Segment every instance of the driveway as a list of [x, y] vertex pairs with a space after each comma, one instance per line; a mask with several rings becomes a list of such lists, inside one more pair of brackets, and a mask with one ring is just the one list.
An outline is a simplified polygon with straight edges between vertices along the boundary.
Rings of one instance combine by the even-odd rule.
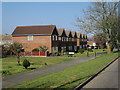
[[[94, 59], [94, 56], [92, 55], [88, 57], [87, 56], [85, 57], [75, 58], [75, 60], [70, 60], [72, 61], [65, 62], [52, 66], [44, 67], [39, 69], [33, 70], [35, 71], [30, 71], [24, 72], [9, 76], [3, 78], [2, 83], [2, 87], [5, 88], [16, 85], [28, 80], [38, 77], [43, 75], [50, 74], [56, 72], [58, 72], [64, 69], [71, 67], [80, 63], [83, 62], [93, 59]], [[97, 54], [97, 58], [98, 57], [104, 53], [100, 54]]]

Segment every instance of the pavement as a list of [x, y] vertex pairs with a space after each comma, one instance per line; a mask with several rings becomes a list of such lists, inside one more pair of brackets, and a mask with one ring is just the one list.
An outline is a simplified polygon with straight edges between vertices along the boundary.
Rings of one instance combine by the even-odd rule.
[[83, 90], [86, 88], [104, 88], [105, 90], [109, 88], [109, 89], [112, 88], [114, 90], [114, 88], [119, 88], [118, 81], [118, 74], [120, 74], [120, 69], [118, 69], [118, 61], [120, 60], [116, 60], [116, 61], [112, 63], [112, 64], [99, 74], [87, 84], [83, 87]]
[[[17, 74], [5, 77], [2, 78], [2, 87], [5, 88], [20, 84], [20, 83], [24, 82], [28, 80], [30, 80], [37, 77], [44, 75], [49, 74], [56, 72], [58, 72], [62, 70], [78, 64], [82, 62], [85, 62], [89, 60], [94, 59], [94, 56], [92, 55], [91, 54], [88, 58], [87, 56], [83, 57], [75, 58], [75, 60], [73, 60], [61, 63], [53, 66], [49, 66], [34, 70], [35, 71], [29, 71], [18, 73]], [[102, 54], [97, 54], [97, 58], [98, 57], [104, 54], [105, 53], [100, 53]]]

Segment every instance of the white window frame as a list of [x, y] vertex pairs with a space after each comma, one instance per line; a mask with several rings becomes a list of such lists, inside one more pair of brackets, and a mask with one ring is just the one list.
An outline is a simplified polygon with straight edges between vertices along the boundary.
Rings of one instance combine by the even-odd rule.
[[56, 40], [57, 41], [58, 40], [58, 36], [56, 35], [55, 34]]
[[54, 41], [54, 35], [52, 35], [52, 41]]
[[58, 40], [58, 36], [56, 35], [52, 35], [52, 41], [57, 41]]
[[32, 41], [33, 40], [33, 36], [31, 35], [28, 36], [28, 41]]

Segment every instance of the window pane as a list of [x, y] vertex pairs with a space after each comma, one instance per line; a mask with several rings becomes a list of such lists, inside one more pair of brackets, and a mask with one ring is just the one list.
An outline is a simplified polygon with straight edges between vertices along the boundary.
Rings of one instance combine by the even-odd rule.
[[52, 36], [52, 40], [54, 41], [54, 36]]
[[33, 36], [28, 36], [28, 40], [33, 40]]
[[56, 42], [57, 40], [57, 34], [56, 36]]

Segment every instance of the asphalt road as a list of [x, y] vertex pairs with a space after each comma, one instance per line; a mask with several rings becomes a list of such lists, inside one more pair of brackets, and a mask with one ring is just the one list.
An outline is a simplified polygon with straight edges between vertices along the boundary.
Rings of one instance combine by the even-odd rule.
[[82, 88], [119, 88], [118, 81], [118, 74], [120, 74], [120, 69], [118, 69], [118, 61], [120, 60], [117, 60], [114, 62], [102, 72], [87, 84]]
[[[44, 75], [49, 74], [60, 71], [62, 70], [78, 64], [82, 62], [88, 61], [89, 60], [94, 59], [94, 56], [92, 55], [88, 57], [83, 57], [77, 58], [74, 60], [73, 60], [66, 62], [61, 63], [53, 66], [49, 66], [34, 70], [35, 71], [30, 71], [18, 73], [17, 74], [5, 77], [2, 78], [2, 87], [5, 88], [13, 86], [21, 83], [25, 81], [30, 80], [37, 77]], [[101, 56], [103, 54], [97, 54], [97, 57]]]

